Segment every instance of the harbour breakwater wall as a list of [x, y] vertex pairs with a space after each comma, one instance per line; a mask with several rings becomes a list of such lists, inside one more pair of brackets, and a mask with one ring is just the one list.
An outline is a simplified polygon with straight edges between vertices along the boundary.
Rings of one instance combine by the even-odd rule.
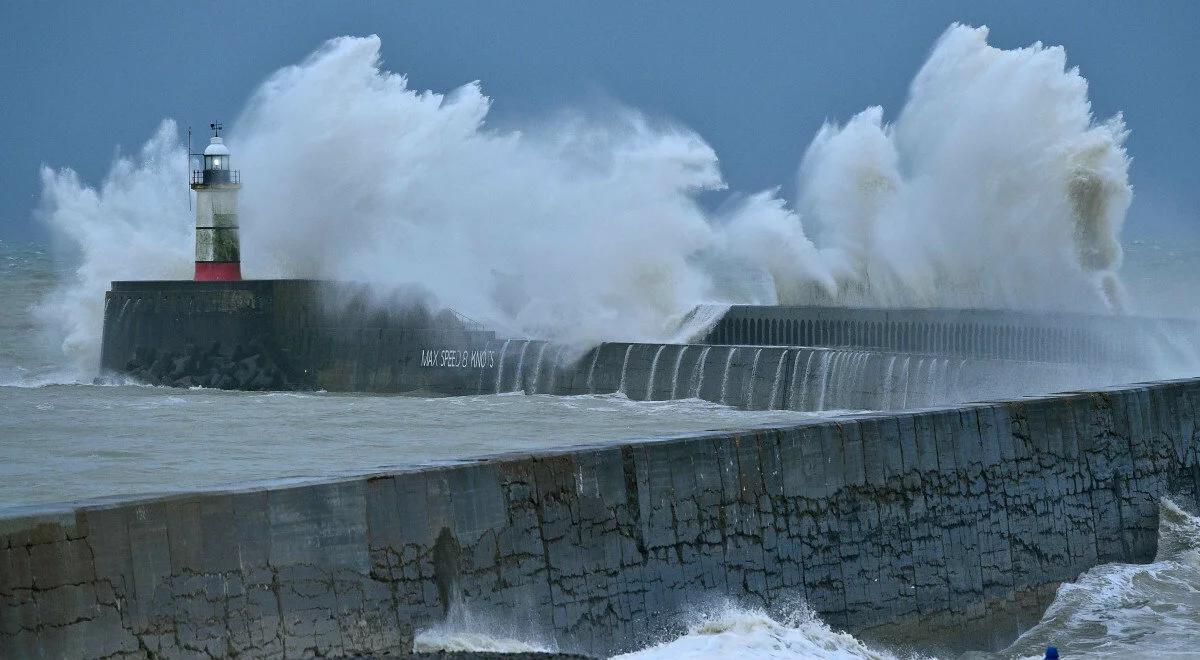
[[853, 348], [982, 359], [1144, 366], [1156, 358], [1195, 360], [1200, 328], [1194, 320], [1075, 313], [977, 309], [861, 308], [821, 306], [732, 305], [695, 340], [707, 343], [755, 345], [793, 345]]
[[451, 346], [474, 353], [478, 368], [482, 345], [496, 335], [446, 309], [435, 313], [419, 291], [400, 292], [386, 300], [377, 299], [365, 286], [306, 280], [246, 280], [233, 282], [151, 281], [113, 282], [106, 296], [101, 358], [102, 374], [123, 374], [151, 384], [236, 389], [326, 389], [332, 391], [427, 391], [453, 393], [463, 389], [461, 374], [454, 370], [421, 368], [422, 349]]
[[1011, 637], [1041, 614], [1027, 603], [1100, 562], [1149, 562], [1156, 552], [1159, 497], [1200, 505], [1200, 379], [912, 412], [867, 414], [767, 428], [491, 458], [462, 464], [312, 483], [246, 488], [37, 508], [0, 519], [0, 657], [336, 656], [407, 652], [417, 629], [441, 621], [456, 606], [555, 642], [562, 649], [601, 655], [628, 650], [679, 627], [681, 615], [709, 599], [727, 597], [769, 608], [803, 598], [832, 625], [859, 633], [945, 626], [963, 630], [982, 620], [994, 638]]
[[[827, 314], [830, 331], [822, 320], [812, 335], [778, 331], [792, 326], [754, 322], [752, 327], [771, 331], [761, 335], [730, 330], [743, 324], [738, 315], [772, 312], [771, 308], [733, 307], [708, 337], [726, 344], [657, 344], [610, 342], [585, 352], [536, 340], [504, 340], [449, 311], [433, 312], [417, 293], [387, 301], [373, 300], [366, 287], [302, 280], [228, 282], [114, 282], [107, 296], [101, 368], [152, 384], [237, 389], [303, 389], [465, 395], [521, 391], [533, 394], [621, 393], [633, 399], [698, 398], [748, 409], [893, 409], [1008, 396], [1129, 380], [1118, 364], [1099, 365], [980, 357], [965, 349], [962, 355], [905, 340], [894, 345], [870, 341], [870, 332], [855, 346], [854, 324], [841, 318], [848, 313], [871, 319], [879, 310], [813, 310], [779, 308], [793, 314]], [[890, 311], [892, 323], [863, 326], [903, 338], [912, 318]], [[775, 345], [744, 346], [749, 341]], [[809, 345], [779, 345], [799, 341]]]
[[654, 401], [694, 398], [750, 410], [894, 410], [956, 402], [1000, 398], [1117, 382], [1121, 372], [1098, 365], [1085, 369], [1078, 365], [1023, 361], [971, 359], [865, 350], [778, 346], [669, 344], [606, 342], [575, 359], [570, 348], [533, 340], [494, 340], [484, 346], [496, 366], [467, 381], [462, 394], [510, 393], [571, 395], [588, 394], [620, 394], [634, 400]]

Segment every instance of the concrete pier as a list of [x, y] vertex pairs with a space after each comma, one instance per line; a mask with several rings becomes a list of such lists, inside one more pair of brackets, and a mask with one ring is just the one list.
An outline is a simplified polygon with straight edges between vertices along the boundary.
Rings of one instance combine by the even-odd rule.
[[930, 310], [870, 310], [734, 307], [709, 331], [706, 344], [606, 343], [589, 351], [527, 339], [503, 339], [448, 310], [436, 311], [416, 292], [388, 301], [375, 300], [365, 287], [301, 279], [230, 282], [115, 282], [107, 296], [102, 356], [103, 371], [158, 385], [263, 390], [310, 389], [455, 395], [467, 395], [519, 391], [544, 394], [622, 393], [633, 399], [699, 398], [746, 409], [897, 409], [1052, 391], [1074, 386], [1126, 382], [1134, 377], [1137, 352], [1153, 344], [1148, 333], [1141, 344], [1125, 338], [1125, 352], [1109, 361], [1094, 361], [1101, 353], [1089, 336], [1147, 325], [1138, 320], [1106, 320], [1093, 327], [1074, 317], [1046, 317], [1016, 314], [1007, 326], [986, 326], [1003, 318], [998, 312]]
[[702, 336], [694, 339], [708, 343], [763, 345], [791, 345], [869, 349], [967, 358], [1119, 365], [1143, 365], [1148, 353], [1159, 348], [1156, 344], [1180, 340], [1191, 342], [1200, 337], [1200, 329], [1194, 321], [1179, 319], [1153, 319], [1128, 316], [976, 309], [871, 309], [842, 307], [734, 305]]
[[270, 488], [236, 489], [39, 508], [0, 521], [0, 657], [336, 656], [409, 652], [415, 630], [443, 619], [452, 604], [501, 617], [556, 641], [562, 650], [601, 655], [628, 649], [679, 624], [679, 615], [710, 598], [730, 597], [769, 608], [802, 597], [833, 625], [862, 634], [902, 635], [915, 627], [988, 631], [999, 645], [1036, 619], [1049, 589], [1102, 562], [1149, 562], [1156, 549], [1158, 499], [1169, 494], [1185, 505], [1200, 504], [1200, 379], [911, 412], [870, 414], [838, 420], [530, 455], [510, 455], [459, 465]]
[[114, 282], [106, 295], [101, 370], [160, 385], [218, 387], [228, 389], [326, 389], [331, 391], [422, 392], [460, 393], [469, 381], [473, 389], [477, 379], [463, 379], [460, 370], [422, 368], [422, 351], [453, 349], [475, 354], [478, 369], [479, 351], [495, 335], [445, 309], [435, 313], [419, 291], [397, 293], [392, 300], [378, 300], [363, 286], [306, 280], [191, 281]]
[[869, 350], [778, 346], [671, 344], [608, 342], [577, 358], [564, 359], [571, 351], [531, 339], [488, 342], [487, 349], [497, 354], [498, 370], [480, 374], [478, 394], [513, 392], [568, 395], [620, 393], [633, 400], [660, 400], [695, 398], [749, 410], [895, 410], [1059, 390], [1086, 384], [1119, 382], [1123, 372], [1096, 366], [1085, 369], [1078, 365], [1009, 360], [970, 359]]

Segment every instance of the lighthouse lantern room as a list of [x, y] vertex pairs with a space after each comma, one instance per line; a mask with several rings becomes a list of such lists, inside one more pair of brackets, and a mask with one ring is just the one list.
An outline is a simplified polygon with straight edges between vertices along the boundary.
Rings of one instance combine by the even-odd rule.
[[191, 187], [196, 193], [195, 217], [196, 225], [195, 281], [235, 281], [241, 279], [237, 202], [240, 185], [240, 172], [230, 168], [230, 152], [220, 135], [222, 124], [214, 123], [210, 125], [213, 135], [202, 155], [203, 170], [192, 170]]

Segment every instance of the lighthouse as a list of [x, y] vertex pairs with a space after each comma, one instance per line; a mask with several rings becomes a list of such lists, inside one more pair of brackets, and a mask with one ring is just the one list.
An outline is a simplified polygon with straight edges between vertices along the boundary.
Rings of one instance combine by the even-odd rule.
[[196, 194], [195, 218], [196, 224], [195, 281], [236, 281], [241, 279], [240, 266], [240, 253], [237, 204], [240, 186], [240, 172], [230, 168], [230, 152], [219, 133], [223, 127], [219, 122], [210, 125], [213, 135], [202, 155], [203, 169], [191, 171], [191, 188]]

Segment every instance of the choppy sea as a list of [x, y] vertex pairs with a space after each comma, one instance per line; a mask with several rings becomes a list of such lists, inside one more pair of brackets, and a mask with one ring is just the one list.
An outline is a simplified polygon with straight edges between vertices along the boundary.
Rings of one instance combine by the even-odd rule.
[[[134, 385], [92, 386], [63, 359], [58, 338], [46, 333], [36, 308], [59, 279], [70, 275], [70, 267], [43, 246], [0, 241], [0, 510], [110, 495], [161, 492], [213, 487], [233, 483], [282, 481], [455, 461], [491, 454], [600, 443], [803, 419], [817, 413], [741, 411], [702, 401], [636, 402], [617, 395], [562, 397], [507, 395], [427, 399], [410, 397], [315, 393], [255, 393], [169, 389]], [[1056, 644], [1065, 658], [1200, 657], [1200, 521], [1167, 500], [1161, 504], [1160, 551], [1153, 564], [1102, 564], [1060, 588], [1040, 622], [1000, 653], [968, 653], [971, 658], [1040, 658], [1046, 645]], [[867, 643], [829, 627], [799, 600], [789, 611], [765, 612], [736, 602], [717, 600], [696, 607], [679, 636], [645, 641], [646, 648], [622, 657], [630, 660], [709, 658], [922, 658], [936, 655], [919, 648], [892, 649]], [[552, 650], [552, 646], [509, 626], [501, 630], [468, 615], [422, 633], [417, 642], [426, 650]], [[1179, 261], [1154, 245], [1139, 244], [1128, 254], [1145, 268], [1175, 268]], [[1140, 276], [1127, 280], [1132, 289], [1141, 285]]]

